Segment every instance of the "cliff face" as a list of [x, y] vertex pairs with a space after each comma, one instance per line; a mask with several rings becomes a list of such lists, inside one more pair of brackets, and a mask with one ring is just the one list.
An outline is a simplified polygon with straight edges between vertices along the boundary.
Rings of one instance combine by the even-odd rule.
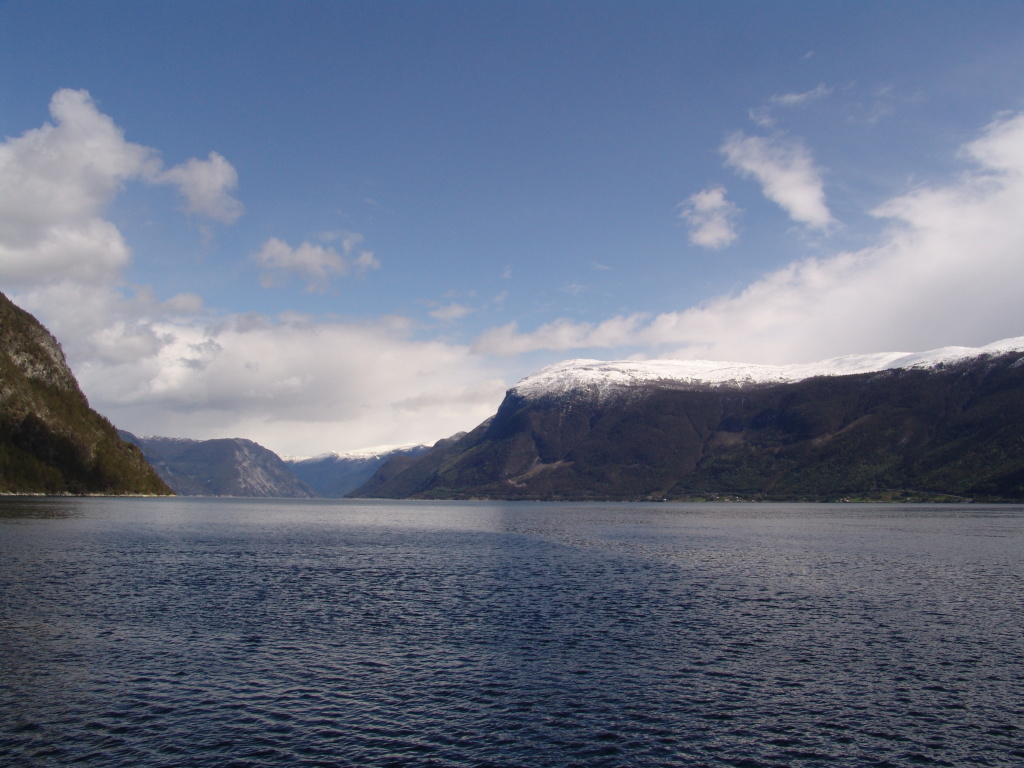
[[248, 497], [309, 498], [317, 495], [293, 474], [278, 455], [250, 440], [235, 438], [196, 440], [159, 437], [138, 437], [126, 432], [121, 432], [124, 439], [136, 444], [168, 485], [178, 494], [188, 496], [225, 496]]
[[895, 369], [853, 375], [819, 376], [792, 383], [662, 385], [651, 381], [610, 394], [578, 389], [530, 396], [511, 389], [494, 418], [468, 434], [441, 444], [416, 461], [387, 464], [352, 497], [635, 500], [727, 498], [800, 501], [937, 499], [1024, 500], [1024, 352], [1018, 351], [924, 369]]
[[67, 364], [58, 342], [36, 319], [0, 294], [0, 493], [87, 494], [167, 494], [171, 493], [137, 448], [122, 441], [109, 421], [91, 409]]

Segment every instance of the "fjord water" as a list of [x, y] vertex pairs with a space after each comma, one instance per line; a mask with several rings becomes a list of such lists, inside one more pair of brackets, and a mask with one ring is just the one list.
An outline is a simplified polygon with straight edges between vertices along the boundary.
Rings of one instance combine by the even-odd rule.
[[7, 766], [522, 766], [1024, 765], [1024, 508], [1014, 506], [758, 505], [455, 503], [68, 498], [0, 500], [0, 764]]

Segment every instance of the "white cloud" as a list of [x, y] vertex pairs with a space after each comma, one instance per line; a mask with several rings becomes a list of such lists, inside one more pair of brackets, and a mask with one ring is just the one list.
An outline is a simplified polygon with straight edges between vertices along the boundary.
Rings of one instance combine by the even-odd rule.
[[230, 195], [230, 191], [237, 187], [237, 173], [232, 165], [216, 152], [211, 152], [207, 160], [191, 159], [156, 176], [155, 180], [161, 183], [168, 183], [177, 186], [186, 199], [186, 212], [200, 214], [227, 224], [234, 223], [242, 214], [244, 209], [241, 203]]
[[830, 95], [834, 90], [820, 83], [817, 87], [809, 91], [774, 95], [768, 100], [767, 104], [751, 109], [749, 115], [752, 121], [764, 128], [770, 128], [774, 126], [775, 122], [773, 111], [775, 107], [797, 107]]
[[[237, 182], [233, 167], [217, 153], [163, 171], [157, 151], [128, 141], [112, 119], [100, 113], [85, 91], [59, 91], [50, 103], [54, 122], [0, 143], [0, 279], [17, 303], [36, 315], [58, 337], [91, 404], [119, 426], [142, 433], [202, 438], [244, 436], [283, 453], [311, 453], [437, 439], [474, 426], [493, 413], [506, 387], [498, 373], [464, 346], [412, 339], [413, 325], [407, 318], [386, 317], [367, 324], [311, 321], [296, 314], [274, 318], [256, 314], [221, 317], [210, 314], [195, 294], [181, 294], [161, 301], [151, 287], [126, 287], [123, 275], [133, 256], [119, 229], [104, 217], [108, 206], [130, 181], [176, 185], [185, 197], [188, 211], [227, 222], [235, 219], [242, 209], [228, 194]], [[380, 267], [374, 253], [361, 249], [358, 233], [332, 234], [330, 247], [306, 242], [295, 248], [271, 238], [257, 256], [268, 272], [296, 272], [317, 286], [334, 275]]]
[[976, 166], [948, 185], [918, 189], [893, 199], [872, 213], [892, 222], [877, 245], [862, 250], [795, 262], [753, 283], [737, 295], [719, 297], [700, 306], [647, 319], [642, 316], [617, 317], [595, 325], [561, 320], [522, 334], [514, 324], [490, 330], [477, 340], [477, 348], [496, 354], [519, 354], [531, 351], [622, 347], [645, 348], [662, 356], [701, 357], [771, 363], [805, 362], [848, 353], [894, 350], [917, 351], [954, 344], [975, 346], [1024, 333], [1024, 303], [1019, 299], [1024, 273], [1024, 114], [1001, 116], [961, 153]]
[[372, 251], [361, 251], [353, 262], [357, 270], [361, 272], [370, 269], [379, 269], [381, 265], [380, 261], [376, 258]]
[[0, 276], [7, 285], [25, 285], [57, 276], [91, 282], [110, 280], [130, 261], [131, 253], [116, 226], [100, 218], [103, 211], [126, 181], [146, 175], [159, 163], [151, 149], [124, 141], [123, 134], [110, 118], [99, 113], [86, 92], [63, 90], [54, 94], [49, 108], [55, 124], [47, 124], [0, 144]]
[[438, 307], [430, 311], [429, 314], [432, 318], [445, 322], [457, 320], [472, 312], [472, 309], [464, 305], [457, 303], [452, 303], [447, 305]]
[[363, 251], [353, 256], [357, 244], [362, 239], [357, 235], [349, 235], [342, 241], [343, 253], [339, 253], [332, 247], [322, 246], [305, 241], [294, 248], [278, 238], [270, 238], [253, 258], [264, 270], [264, 286], [269, 287], [274, 284], [274, 272], [296, 273], [307, 279], [307, 291], [325, 290], [333, 276], [345, 277], [353, 269], [361, 273], [369, 269], [379, 269], [380, 263], [371, 251]]
[[682, 206], [680, 216], [690, 224], [690, 242], [701, 247], [716, 249], [721, 249], [733, 242], [738, 236], [736, 229], [736, 220], [741, 210], [734, 204], [726, 199], [726, 190], [720, 186], [706, 189], [691, 196]]
[[308, 277], [310, 290], [326, 285], [332, 273], [342, 276], [347, 275], [349, 268], [347, 261], [339, 254], [334, 249], [305, 242], [294, 248], [278, 238], [270, 238], [253, 258], [266, 270], [277, 270], [295, 272]]
[[[211, 161], [190, 161], [163, 174], [157, 151], [125, 140], [122, 129], [97, 109], [88, 92], [64, 89], [53, 94], [49, 110], [54, 121], [0, 144], [0, 278], [8, 286], [27, 286], [70, 279], [96, 284], [116, 282], [131, 259], [131, 251], [116, 226], [102, 218], [108, 205], [130, 180], [180, 184], [197, 212], [208, 214], [233, 210], [225, 193], [216, 194], [218, 180], [234, 180], [234, 169], [221, 156], [211, 155]], [[205, 193], [207, 206], [200, 205]]]
[[474, 343], [474, 351], [480, 354], [511, 356], [541, 350], [556, 350], [561, 351], [592, 348], [610, 348], [637, 343], [642, 335], [643, 323], [649, 316], [640, 313], [628, 316], [617, 316], [597, 324], [576, 322], [566, 319], [561, 319], [545, 324], [532, 333], [524, 334], [519, 332], [517, 323], [513, 322], [484, 332]]
[[199, 438], [247, 437], [283, 454], [311, 454], [376, 445], [429, 442], [475, 426], [494, 412], [506, 387], [500, 372], [465, 346], [411, 338], [415, 326], [405, 318], [382, 318], [372, 323], [317, 322], [295, 314], [279, 317], [253, 314], [218, 317], [206, 313], [198, 297], [183, 294], [161, 303], [148, 288], [126, 297], [95, 287], [67, 281], [39, 287], [16, 296], [17, 303], [41, 318], [62, 343], [74, 371], [92, 406], [120, 426], [139, 433]]
[[[127, 141], [112, 120], [98, 111], [85, 92], [60, 91], [51, 105], [54, 122], [0, 145], [0, 280], [19, 291], [14, 298], [58, 335], [92, 405], [121, 426], [138, 432], [196, 437], [242, 436], [280, 452], [296, 454], [432, 440], [472, 427], [494, 412], [505, 389], [505, 374], [521, 362], [497, 363], [487, 355], [521, 355], [537, 350], [628, 349], [628, 354], [655, 354], [785, 363], [884, 349], [920, 350], [950, 344], [976, 345], [1024, 332], [1024, 257], [1024, 115], [1003, 115], [962, 151], [971, 168], [955, 181], [897, 196], [874, 212], [891, 223], [877, 245], [860, 251], [798, 261], [751, 284], [742, 292], [674, 313], [624, 315], [589, 324], [559, 319], [526, 333], [513, 323], [484, 332], [471, 347], [415, 338], [416, 327], [408, 318], [390, 317], [364, 324], [317, 321], [299, 316], [214, 316], [190, 293], [161, 300], [151, 288], [125, 287], [123, 274], [133, 255], [119, 230], [105, 218], [107, 206], [130, 181], [154, 182], [163, 173], [156, 151]], [[801, 144], [734, 136], [735, 168], [758, 179], [796, 219], [816, 226], [832, 221], [823, 200], [819, 173]], [[315, 286], [347, 272], [380, 266], [355, 233], [342, 233], [319, 245], [270, 239], [257, 256], [268, 274], [298, 274]], [[213, 158], [193, 164], [176, 182], [197, 214], [230, 217], [230, 207], [217, 210], [231, 178]], [[183, 190], [205, 173], [210, 173], [209, 196]], [[717, 210], [713, 193], [689, 209]], [[434, 311], [456, 315], [462, 305], [450, 304]]]
[[[1019, 176], [1024, 173], [1024, 114], [1003, 113], [987, 127], [982, 137], [964, 147], [961, 154], [994, 171], [1012, 176]], [[1000, 184], [1000, 179], [982, 176], [979, 181]]]
[[[98, 404], [112, 419], [124, 418], [125, 423], [144, 420], [152, 431], [194, 437], [245, 436], [280, 452], [295, 454], [413, 441], [430, 442], [463, 429], [470, 429], [492, 413], [503, 395], [504, 383], [461, 346], [411, 340], [386, 322], [369, 325], [277, 321], [266, 317], [230, 318], [209, 328], [199, 323], [160, 323], [158, 329], [169, 340], [156, 354], [122, 366], [104, 365], [91, 361], [78, 373], [85, 388], [104, 392]], [[430, 392], [433, 407], [415, 412], [414, 402]]]
[[821, 82], [817, 87], [809, 91], [796, 93], [790, 93], [778, 95], [773, 95], [770, 99], [771, 103], [783, 106], [797, 106], [815, 100], [819, 99], [831, 94], [833, 89], [827, 87]]
[[826, 205], [821, 173], [814, 163], [809, 150], [799, 141], [778, 136], [770, 137], [745, 136], [742, 132], [737, 132], [727, 139], [720, 150], [726, 157], [726, 163], [737, 170], [742, 176], [755, 178], [761, 186], [764, 195], [784, 209], [793, 220], [817, 228], [823, 228], [834, 222]]

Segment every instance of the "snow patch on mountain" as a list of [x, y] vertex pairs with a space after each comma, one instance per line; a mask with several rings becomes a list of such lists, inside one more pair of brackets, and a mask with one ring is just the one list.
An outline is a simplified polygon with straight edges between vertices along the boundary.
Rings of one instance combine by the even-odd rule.
[[839, 376], [907, 368], [925, 369], [977, 358], [1024, 351], [1024, 336], [999, 341], [979, 348], [951, 346], [920, 353], [893, 352], [849, 355], [811, 363], [780, 366], [701, 360], [602, 361], [586, 359], [569, 360], [554, 364], [526, 377], [513, 387], [512, 393], [528, 399], [584, 391], [600, 398], [621, 390], [651, 384], [676, 388], [716, 385], [737, 386], [778, 383], [791, 383], [818, 376]]
[[333, 451], [313, 456], [282, 456], [283, 460], [288, 463], [311, 462], [375, 460], [384, 458], [394, 453], [407, 452], [430, 447], [420, 444], [408, 444], [397, 446], [381, 446], [345, 452]]

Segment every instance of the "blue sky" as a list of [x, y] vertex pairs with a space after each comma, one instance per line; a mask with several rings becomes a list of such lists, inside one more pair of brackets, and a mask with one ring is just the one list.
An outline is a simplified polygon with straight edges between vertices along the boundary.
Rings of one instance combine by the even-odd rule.
[[507, 387], [542, 365], [569, 358], [697, 357], [771, 363], [805, 362], [850, 353], [975, 345], [1024, 334], [1024, 235], [1017, 220], [1024, 195], [1024, 5], [1019, 3], [591, 2], [60, 2], [4, 0], [0, 13], [0, 288], [54, 330], [93, 405], [118, 425], [141, 434], [248, 437], [287, 455], [434, 440], [474, 426], [493, 412]]

